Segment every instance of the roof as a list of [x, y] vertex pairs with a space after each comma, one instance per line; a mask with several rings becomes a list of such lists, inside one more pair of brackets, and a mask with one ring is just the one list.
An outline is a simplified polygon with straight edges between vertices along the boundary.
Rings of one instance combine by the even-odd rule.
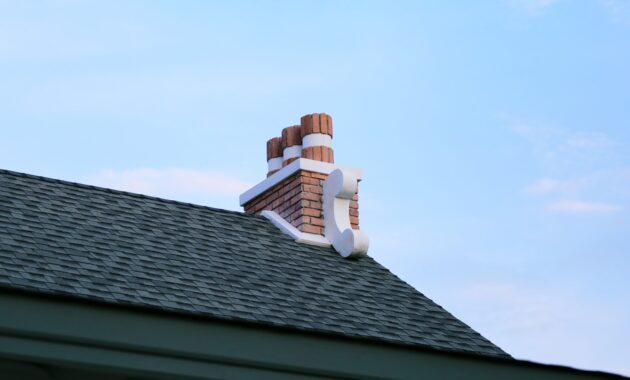
[[77, 297], [122, 305], [139, 306], [235, 321], [242, 321], [309, 331], [372, 339], [402, 344], [486, 355], [509, 357], [506, 353], [382, 266], [369, 256], [356, 260], [344, 259], [332, 249], [296, 243], [262, 217], [8, 171], [0, 169], [0, 287]]

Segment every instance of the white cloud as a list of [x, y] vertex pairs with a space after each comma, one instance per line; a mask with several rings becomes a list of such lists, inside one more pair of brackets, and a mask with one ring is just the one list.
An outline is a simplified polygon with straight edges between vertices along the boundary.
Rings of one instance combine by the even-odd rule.
[[529, 142], [537, 159], [546, 166], [556, 168], [562, 167], [571, 168], [578, 166], [590, 165], [610, 158], [623, 144], [602, 133], [584, 132], [571, 132], [564, 129], [543, 124], [531, 123], [519, 121], [511, 121], [509, 128], [517, 134]]
[[526, 188], [525, 191], [532, 194], [544, 194], [556, 191], [557, 189], [561, 187], [561, 182], [557, 180], [550, 178], [544, 178], [537, 181], [531, 185]]
[[[575, 132], [543, 124], [516, 120], [508, 118], [509, 128], [530, 143], [532, 148], [533, 158], [537, 161], [542, 173], [546, 175], [536, 180], [524, 188], [525, 193], [542, 198], [545, 211], [549, 212], [579, 214], [608, 214], [621, 210], [623, 205], [627, 205], [630, 198], [630, 168], [627, 164], [624, 152], [624, 143], [599, 132]], [[588, 201], [596, 198], [598, 202]]]
[[[570, 179], [560, 179], [547, 177], [539, 179], [524, 189], [526, 193], [543, 199], [546, 205], [545, 210], [549, 212], [560, 213], [587, 214], [607, 214], [619, 211], [627, 206], [630, 196], [630, 168], [622, 167], [614, 169], [595, 172], [589, 175]], [[598, 199], [603, 200], [598, 202], [587, 201], [584, 199]]]
[[247, 182], [221, 173], [179, 168], [156, 169], [152, 167], [126, 170], [103, 170], [88, 178], [86, 182], [99, 186], [149, 195], [173, 198], [181, 198], [215, 196], [225, 196], [236, 197], [252, 185]]
[[577, 133], [579, 134], [569, 135], [567, 138], [565, 143], [567, 147], [580, 148], [595, 148], [608, 147], [612, 146], [617, 145], [615, 141], [602, 134], [591, 134]]
[[608, 203], [604, 203], [581, 201], [557, 201], [547, 205], [546, 209], [549, 211], [565, 213], [595, 214], [607, 214], [617, 211], [621, 208], [616, 205]]
[[594, 175], [572, 179], [561, 179], [546, 177], [537, 180], [524, 189], [526, 193], [539, 196], [552, 195], [558, 195], [574, 197], [579, 195], [584, 190], [591, 186], [601, 185], [601, 183], [608, 180], [610, 178], [600, 178]]

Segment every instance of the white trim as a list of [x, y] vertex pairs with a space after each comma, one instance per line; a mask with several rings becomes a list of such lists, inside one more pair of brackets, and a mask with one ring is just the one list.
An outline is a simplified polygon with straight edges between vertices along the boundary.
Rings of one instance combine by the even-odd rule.
[[314, 146], [323, 146], [327, 147], [332, 148], [332, 137], [327, 134], [316, 133], [312, 133], [314, 134], [309, 134], [303, 137], [302, 143], [304, 148]]
[[[301, 169], [317, 173], [328, 174], [340, 166], [329, 163], [304, 158], [300, 158], [279, 170], [275, 173], [240, 195], [239, 200], [240, 205], [242, 206], [267, 190]], [[346, 170], [353, 172], [359, 179], [362, 177], [362, 173], [360, 169], [346, 167], [342, 167]]]
[[268, 172], [275, 170], [278, 170], [282, 168], [283, 158], [284, 157], [276, 157], [268, 160]]
[[293, 145], [295, 146], [291, 146], [284, 148], [283, 153], [283, 158], [285, 161], [291, 158], [301, 157], [302, 145]]
[[351, 171], [341, 169], [337, 169], [329, 174], [323, 185], [323, 208], [325, 232], [326, 239], [331, 242], [336, 251], [345, 258], [350, 257], [358, 257], [366, 254], [369, 247], [369, 239], [367, 234], [363, 231], [351, 229], [349, 210], [350, 203], [353, 195], [357, 193], [359, 180], [355, 173]]
[[288, 222], [275, 212], [269, 210], [265, 210], [260, 214], [269, 220], [284, 233], [292, 237], [296, 242], [325, 247], [330, 247], [331, 243], [323, 236], [309, 233], [302, 232]]

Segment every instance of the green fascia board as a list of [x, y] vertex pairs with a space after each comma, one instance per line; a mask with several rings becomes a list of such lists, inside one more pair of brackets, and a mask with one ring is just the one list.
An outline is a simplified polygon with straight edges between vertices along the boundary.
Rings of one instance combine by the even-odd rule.
[[249, 324], [230, 323], [211, 319], [195, 318], [177, 314], [80, 301], [52, 296], [43, 296], [11, 291], [0, 291], [0, 357], [49, 364], [105, 371], [152, 378], [211, 379], [303, 379], [338, 378], [383, 379], [487, 379], [491, 378], [522, 379], [620, 379], [624, 377], [599, 372], [581, 371], [565, 367], [550, 366], [515, 360], [454, 353], [309, 333]]

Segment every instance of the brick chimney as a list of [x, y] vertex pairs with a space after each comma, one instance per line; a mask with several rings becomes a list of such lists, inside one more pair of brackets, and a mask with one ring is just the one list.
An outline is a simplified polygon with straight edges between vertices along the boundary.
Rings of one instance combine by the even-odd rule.
[[345, 167], [341, 168], [335, 165], [332, 146], [333, 130], [331, 117], [323, 112], [303, 116], [299, 124], [282, 129], [281, 137], [274, 137], [267, 141], [267, 159], [268, 167], [267, 178], [241, 195], [240, 202], [247, 214], [260, 214], [271, 220], [276, 226], [299, 242], [324, 246], [332, 245], [345, 257], [362, 255], [366, 253], [368, 244], [367, 235], [359, 230], [358, 183], [361, 177], [360, 170]]

